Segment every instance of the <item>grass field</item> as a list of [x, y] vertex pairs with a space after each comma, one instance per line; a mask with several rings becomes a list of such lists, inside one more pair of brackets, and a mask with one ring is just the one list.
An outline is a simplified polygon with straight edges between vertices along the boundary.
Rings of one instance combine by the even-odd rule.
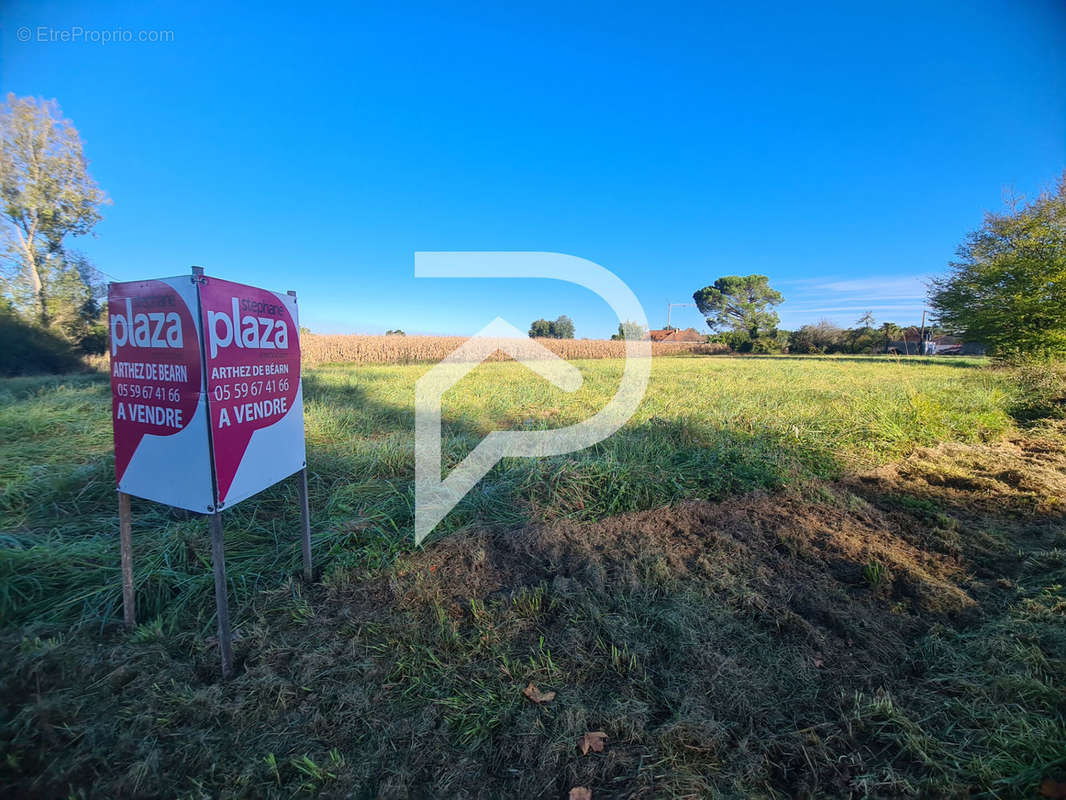
[[[304, 374], [317, 582], [301, 584], [294, 487], [282, 483], [226, 513], [226, 540], [239, 675], [226, 685], [217, 681], [210, 552], [203, 520], [134, 500], [138, 631], [122, 633], [107, 378], [93, 374], [0, 382], [0, 600], [3, 748], [0, 778], [20, 795], [153, 796], [562, 797], [579, 784], [600, 797], [796, 796], [1028, 796], [1066, 769], [1063, 681], [1066, 652], [1066, 458], [1060, 424], [1035, 419], [1014, 375], [976, 360], [842, 357], [686, 358], [656, 358], [647, 398], [625, 429], [588, 451], [540, 461], [512, 459], [499, 464], [443, 523], [422, 551], [413, 549], [413, 384], [427, 366], [319, 365]], [[578, 421], [602, 406], [617, 384], [622, 364], [610, 359], [577, 362], [586, 382], [573, 396], [554, 389], [513, 363], [484, 364], [444, 399], [446, 470], [494, 428], [548, 428]], [[582, 755], [576, 742], [590, 730], [607, 733], [606, 749]], [[550, 703], [532, 704], [520, 691], [530, 682], [558, 693]]]

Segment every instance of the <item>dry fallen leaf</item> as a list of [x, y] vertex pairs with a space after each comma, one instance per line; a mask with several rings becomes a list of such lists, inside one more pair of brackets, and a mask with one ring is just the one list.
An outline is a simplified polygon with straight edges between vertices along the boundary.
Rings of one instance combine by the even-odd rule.
[[533, 702], [539, 704], [550, 702], [555, 698], [556, 692], [552, 691], [542, 692], [531, 681], [522, 693]]
[[608, 736], [604, 732], [600, 731], [594, 732], [586, 732], [579, 742], [579, 748], [581, 749], [582, 755], [586, 755], [591, 750], [595, 752], [602, 752], [604, 748], [604, 742]]
[[1066, 783], [1057, 781], [1049, 777], [1044, 779], [1039, 788], [1039, 791], [1042, 796], [1048, 798], [1066, 798]]
[[569, 800], [592, 800], [592, 792], [586, 787], [573, 787], [569, 793]]

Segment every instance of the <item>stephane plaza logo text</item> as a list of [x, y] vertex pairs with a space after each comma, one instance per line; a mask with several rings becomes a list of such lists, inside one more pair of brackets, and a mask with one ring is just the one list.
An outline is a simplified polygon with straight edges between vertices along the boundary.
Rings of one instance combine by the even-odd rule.
[[295, 293], [281, 294], [204, 275], [202, 268], [195, 268], [190, 276], [110, 284], [108, 297], [115, 462], [119, 497], [125, 622], [135, 624], [130, 495], [209, 515], [219, 622], [219, 640], [224, 676], [232, 672], [221, 511], [286, 478], [299, 472], [305, 578], [311, 579], [309, 520], [307, 501], [298, 313]]

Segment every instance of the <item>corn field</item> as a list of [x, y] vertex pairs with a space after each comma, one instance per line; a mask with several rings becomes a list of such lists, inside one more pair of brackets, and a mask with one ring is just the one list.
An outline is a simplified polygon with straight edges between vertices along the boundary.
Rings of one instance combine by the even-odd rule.
[[[466, 337], [349, 335], [325, 335], [304, 333], [301, 337], [303, 363], [307, 366], [335, 363], [401, 364], [438, 362], [450, 354], [466, 341]], [[620, 358], [625, 355], [625, 341], [582, 339], [537, 339], [539, 343], [565, 359], [587, 359]], [[712, 354], [728, 352], [728, 348], [720, 344], [690, 343], [652, 343], [653, 356], [673, 355], [685, 352]], [[505, 360], [507, 356], [497, 353], [489, 360]]]
[[[395, 364], [435, 363], [442, 360], [467, 341], [466, 337], [450, 336], [323, 335], [304, 332], [301, 336], [302, 365], [310, 367], [332, 363]], [[565, 359], [589, 359], [622, 358], [626, 352], [624, 341], [583, 339], [537, 339], [538, 342]], [[715, 343], [668, 343], [656, 342], [651, 344], [654, 357], [689, 353], [711, 355], [729, 352], [728, 346]], [[110, 357], [106, 354], [83, 357], [87, 369], [98, 371], [110, 371]], [[497, 353], [488, 360], [507, 360], [507, 356]]]

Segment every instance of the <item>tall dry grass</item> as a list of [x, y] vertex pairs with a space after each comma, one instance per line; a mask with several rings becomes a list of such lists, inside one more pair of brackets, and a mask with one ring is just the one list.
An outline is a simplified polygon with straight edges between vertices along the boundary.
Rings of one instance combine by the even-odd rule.
[[[304, 364], [310, 366], [333, 363], [403, 364], [437, 362], [449, 355], [466, 341], [466, 337], [346, 335], [325, 335], [304, 333], [300, 339]], [[580, 359], [621, 358], [626, 354], [624, 341], [581, 339], [537, 339], [539, 343], [563, 358]], [[720, 344], [688, 343], [652, 343], [653, 356], [673, 355], [685, 352], [715, 354], [728, 352], [728, 348]], [[505, 360], [506, 356], [496, 353], [491, 360]]]

